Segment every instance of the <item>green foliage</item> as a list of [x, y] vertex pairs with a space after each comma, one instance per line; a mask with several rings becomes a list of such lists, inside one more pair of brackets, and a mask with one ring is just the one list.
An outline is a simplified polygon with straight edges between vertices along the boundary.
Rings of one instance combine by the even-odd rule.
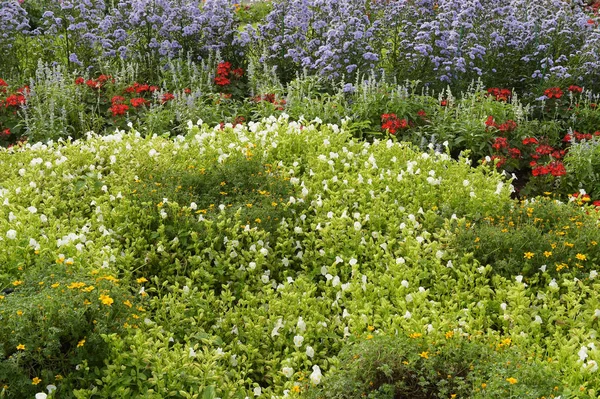
[[539, 198], [521, 202], [507, 212], [499, 212], [476, 223], [465, 222], [457, 228], [456, 247], [461, 249], [464, 253], [473, 252], [474, 256], [484, 265], [491, 264], [495, 272], [508, 278], [517, 274], [525, 276], [527, 282], [544, 282], [545, 278], [535, 277], [543, 275], [558, 278], [565, 273], [581, 278], [586, 277], [600, 260], [600, 236], [597, 215], [587, 215], [587, 209], [582, 209], [570, 204], [566, 205], [549, 198]]
[[576, 193], [583, 189], [586, 192], [594, 199], [600, 198], [600, 139], [596, 138], [590, 141], [585, 141], [572, 145], [569, 151], [565, 158], [565, 166], [567, 174], [560, 187], [563, 194], [571, 194]]
[[511, 346], [510, 338], [490, 343], [478, 336], [464, 336], [449, 330], [445, 335], [439, 334], [425, 335], [418, 333], [389, 336], [371, 334], [345, 346], [339, 355], [339, 369], [333, 370], [318, 388], [309, 388], [304, 398], [356, 398], [363, 397], [377, 399], [409, 398], [503, 398], [507, 397], [536, 398], [560, 393], [553, 388], [560, 385], [557, 366], [542, 362], [515, 346]]
[[[86, 365], [97, 367], [102, 365], [107, 355], [107, 345], [100, 335], [108, 333], [122, 336], [125, 332], [124, 324], [138, 322], [132, 317], [139, 318], [136, 303], [126, 286], [122, 286], [116, 278], [97, 270], [87, 271], [81, 267], [64, 265], [73, 261], [69, 259], [59, 258], [57, 265], [46, 267], [52, 271], [32, 270], [11, 283], [11, 288], [0, 296], [0, 343], [0, 385], [6, 386], [6, 396], [10, 398], [30, 397], [40, 389], [35, 385], [45, 386], [52, 383], [60, 388], [56, 393], [62, 397], [71, 397], [69, 389], [86, 385], [79, 370]], [[38, 384], [36, 377], [42, 380]]]

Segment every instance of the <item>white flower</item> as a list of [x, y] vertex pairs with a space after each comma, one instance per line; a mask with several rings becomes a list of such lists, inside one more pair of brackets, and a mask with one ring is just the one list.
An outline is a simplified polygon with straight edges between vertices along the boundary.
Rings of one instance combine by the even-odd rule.
[[412, 314], [407, 310], [404, 316], [405, 319], [410, 319], [412, 316]]
[[41, 216], [40, 214], [40, 221], [43, 223], [47, 223], [48, 219], [47, 220], [47, 216], [42, 214]]
[[335, 275], [337, 276], [334, 276], [332, 282], [332, 286], [335, 287], [340, 284], [340, 280], [339, 276]]
[[354, 228], [356, 231], [360, 231], [362, 227], [361, 223], [357, 221], [354, 224]]
[[313, 371], [310, 376], [310, 380], [312, 384], [317, 385], [321, 382], [322, 376], [321, 370], [320, 369], [318, 365], [314, 365], [313, 367]]
[[189, 357], [194, 358], [196, 357], [196, 353], [194, 349], [191, 346], [189, 349]]
[[523, 278], [523, 276], [521, 275], [519, 275], [515, 277], [515, 280], [519, 283], [521, 283]]
[[586, 365], [585, 367], [588, 372], [593, 373], [597, 371], [599, 367], [596, 361], [592, 360], [589, 360]]
[[262, 248], [261, 247], [260, 252], [263, 256], [267, 256], [268, 254], [268, 250], [266, 248]]
[[31, 206], [27, 208], [28, 211], [33, 214], [37, 213], [37, 208], [33, 206]]
[[281, 318], [279, 318], [276, 323], [276, 324], [271, 333], [271, 337], [274, 337], [280, 334], [278, 332], [281, 327], [283, 327], [283, 319]]
[[578, 355], [581, 362], [582, 360], [582, 362], [588, 357], [588, 353], [586, 352], [588, 351], [587, 347], [584, 346], [579, 350]]
[[590, 271], [590, 273], [589, 278], [591, 279], [595, 279], [598, 275], [597, 271], [595, 270], [594, 270]]
[[159, 153], [154, 149], [150, 149], [148, 153], [149, 156], [152, 157], [156, 156]]
[[541, 317], [538, 315], [536, 315], [535, 318], [534, 323], [538, 324], [542, 324], [542, 322], [543, 322]]
[[501, 310], [506, 311], [507, 307], [507, 304], [505, 303], [501, 303], [500, 306]]
[[269, 276], [265, 274], [264, 273], [261, 277], [261, 281], [266, 284], [267, 283], [269, 282]]
[[304, 322], [302, 317], [300, 317], [298, 318], [297, 327], [298, 331], [302, 332], [306, 331], [306, 323]]
[[292, 377], [294, 373], [294, 369], [290, 367], [284, 367], [282, 368], [282, 372], [287, 378], [291, 378]]
[[594, 317], [596, 318], [600, 318], [600, 309], [596, 309], [594, 313]]
[[315, 353], [314, 350], [311, 346], [307, 346], [306, 349], [306, 353], [307, 357], [312, 358], [313, 358]]
[[293, 340], [296, 347], [301, 347], [304, 340], [304, 337], [300, 335], [296, 335]]
[[402, 257], [400, 257], [396, 259], [396, 264], [405, 264], [405, 259]]
[[256, 396], [261, 396], [262, 392], [261, 387], [259, 386], [257, 387], [255, 387], [253, 391], [255, 397]]
[[46, 388], [49, 393], [51, 393], [57, 389], [58, 388], [54, 385], [50, 384], [51, 385], [47, 385]]
[[42, 392], [38, 393], [36, 393], [35, 398], [36, 399], [45, 399], [47, 398], [47, 394]]
[[409, 286], [409, 284], [407, 280], [403, 280], [402, 279], [401, 284], [404, 288], [408, 288]]
[[558, 286], [558, 285], [555, 279], [552, 279], [550, 283], [549, 282], [549, 287], [554, 288], [554, 289], [559, 287]]
[[197, 208], [197, 204], [194, 202], [193, 201], [190, 205], [190, 209], [192, 210], [196, 210]]
[[14, 229], [11, 229], [6, 232], [6, 237], [11, 240], [12, 240], [16, 239], [17, 233]]
[[352, 266], [356, 265], [358, 261], [356, 260], [358, 259], [353, 258], [352, 257], [349, 261], [350, 266]]

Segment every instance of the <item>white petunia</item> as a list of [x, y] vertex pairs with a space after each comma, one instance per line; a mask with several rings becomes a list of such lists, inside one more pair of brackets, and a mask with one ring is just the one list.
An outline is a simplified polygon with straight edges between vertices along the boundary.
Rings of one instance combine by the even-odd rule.
[[45, 399], [47, 398], [47, 394], [42, 392], [38, 393], [36, 393], [35, 398], [36, 399]]
[[11, 240], [12, 240], [16, 239], [17, 235], [17, 232], [13, 229], [11, 229], [6, 232], [6, 237]]
[[31, 206], [27, 208], [28, 211], [33, 214], [37, 213], [37, 208], [33, 206]]
[[306, 353], [307, 357], [312, 358], [313, 358], [315, 353], [314, 350], [311, 346], [307, 346], [306, 349]]
[[291, 378], [292, 377], [294, 373], [294, 369], [290, 367], [284, 367], [282, 368], [282, 372], [287, 378]]
[[317, 385], [321, 382], [322, 376], [321, 370], [320, 369], [318, 365], [314, 365], [313, 367], [313, 371], [310, 376], [310, 380], [312, 384]]
[[299, 348], [300, 347], [301, 347], [304, 340], [304, 337], [300, 335], [295, 335], [293, 339], [295, 346]]
[[253, 392], [255, 397], [261, 396], [262, 392], [262, 390], [260, 386], [254, 388]]
[[299, 317], [298, 320], [297, 324], [297, 328], [299, 332], [303, 332], [306, 331], [306, 323], [304, 322], [302, 317]]
[[362, 227], [361, 223], [357, 221], [354, 224], [354, 228], [356, 231], [360, 231]]
[[194, 358], [196, 357], [196, 353], [194, 349], [191, 346], [189, 349], [189, 357]]
[[404, 316], [404, 318], [408, 320], [409, 319], [412, 317], [412, 314], [407, 310]]

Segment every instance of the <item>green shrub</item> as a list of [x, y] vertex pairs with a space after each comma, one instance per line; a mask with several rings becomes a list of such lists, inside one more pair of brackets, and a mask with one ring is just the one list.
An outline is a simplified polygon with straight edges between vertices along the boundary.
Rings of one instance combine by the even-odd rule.
[[332, 370], [318, 387], [307, 385], [306, 398], [354, 399], [363, 397], [377, 399], [412, 398], [503, 398], [507, 397], [530, 398], [549, 397], [560, 392], [554, 389], [560, 385], [560, 377], [557, 368], [531, 357], [516, 346], [512, 346], [510, 338], [489, 343], [480, 336], [464, 336], [451, 331], [437, 338], [419, 333], [391, 336], [370, 334], [354, 343], [346, 345], [339, 355], [339, 369]]
[[13, 290], [0, 296], [0, 364], [0, 386], [4, 386], [8, 398], [30, 397], [48, 384], [58, 385], [60, 397], [70, 397], [70, 389], [86, 384], [78, 371], [87, 365], [95, 367], [101, 366], [107, 354], [107, 346], [100, 335], [108, 333], [126, 335], [126, 325], [133, 326], [143, 320], [143, 309], [124, 286], [114, 277], [98, 270], [86, 271], [78, 267], [67, 265], [73, 261], [63, 258], [58, 265], [48, 265], [46, 270], [30, 271], [11, 284]]

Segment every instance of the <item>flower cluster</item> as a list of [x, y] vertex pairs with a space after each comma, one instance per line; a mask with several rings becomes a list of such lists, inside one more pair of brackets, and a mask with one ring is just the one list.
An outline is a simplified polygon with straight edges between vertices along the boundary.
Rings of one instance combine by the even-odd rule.
[[390, 113], [392, 114], [383, 114], [381, 117], [382, 122], [381, 129], [393, 135], [394, 135], [400, 130], [404, 130], [409, 128], [409, 122], [405, 119], [399, 119], [396, 114]]

